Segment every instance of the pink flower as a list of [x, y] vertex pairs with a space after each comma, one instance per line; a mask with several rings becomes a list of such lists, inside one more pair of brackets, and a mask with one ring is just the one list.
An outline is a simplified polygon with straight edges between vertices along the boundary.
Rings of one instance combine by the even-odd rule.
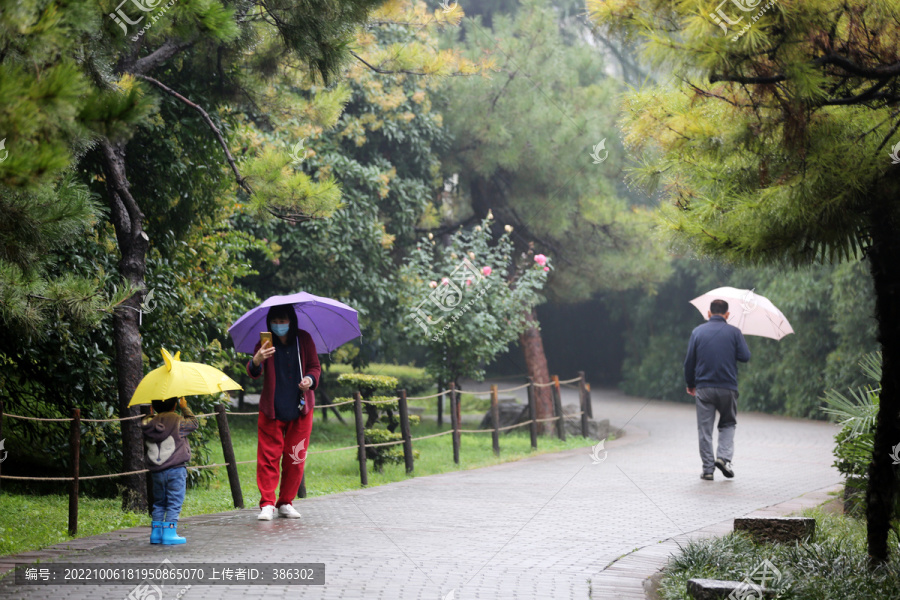
[[546, 267], [546, 266], [542, 269], [546, 272], [549, 271], [549, 267]]
[[484, 276], [488, 276], [492, 273], [492, 269], [490, 266], [486, 266], [482, 268], [482, 272]]
[[466, 284], [467, 286], [471, 286], [472, 284], [472, 280], [470, 279], [466, 279]]
[[547, 261], [548, 260], [546, 256], [542, 254], [537, 254], [534, 258], [535, 262], [542, 266], [545, 266]]
[[441, 281], [442, 285], [448, 285], [449, 283], [449, 279], [446, 277], [444, 277]]
[[436, 281], [431, 281], [429, 284], [430, 287], [432, 288], [436, 288], [438, 284], [437, 283]]

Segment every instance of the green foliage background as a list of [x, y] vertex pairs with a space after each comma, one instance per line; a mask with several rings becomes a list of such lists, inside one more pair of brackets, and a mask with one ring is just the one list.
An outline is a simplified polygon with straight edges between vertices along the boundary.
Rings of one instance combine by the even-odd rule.
[[[739, 366], [740, 409], [802, 417], [823, 418], [821, 396], [828, 388], [860, 385], [865, 382], [856, 365], [862, 356], [877, 349], [873, 311], [874, 299], [871, 282], [864, 263], [844, 263], [791, 270], [768, 267], [731, 269], [714, 263], [677, 259], [673, 277], [660, 286], [657, 295], [636, 295], [627, 304], [630, 329], [626, 342], [621, 388], [630, 394], [673, 401], [694, 402], [684, 391], [683, 360], [691, 330], [705, 321], [689, 300], [719, 286], [753, 288], [774, 302], [788, 318], [796, 332], [778, 341], [752, 336], [746, 338], [752, 354], [750, 363]], [[620, 302], [610, 302], [612, 309], [622, 311]]]

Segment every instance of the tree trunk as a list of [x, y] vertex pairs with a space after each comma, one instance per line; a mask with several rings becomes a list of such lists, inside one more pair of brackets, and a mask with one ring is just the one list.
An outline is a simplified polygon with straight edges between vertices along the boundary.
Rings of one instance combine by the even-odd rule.
[[873, 456], [869, 469], [868, 487], [866, 493], [867, 531], [869, 559], [873, 566], [888, 561], [888, 534], [895, 504], [897, 476], [891, 455], [892, 447], [900, 442], [900, 271], [897, 267], [900, 262], [900, 241], [895, 232], [893, 215], [883, 208], [875, 211], [872, 228], [872, 243], [869, 253], [870, 266], [875, 288], [875, 308], [878, 325], [878, 339], [882, 348], [882, 373], [879, 411], [876, 419]]
[[[526, 314], [527, 327], [520, 337], [520, 341], [529, 375], [535, 383], [549, 383], [549, 372], [541, 334], [535, 312], [533, 309]], [[538, 419], [554, 417], [552, 393], [549, 386], [535, 388], [535, 396]], [[540, 423], [539, 432], [548, 434], [556, 430], [551, 422]]]
[[[131, 194], [126, 175], [124, 143], [114, 144], [104, 139], [100, 145], [103, 156], [103, 166], [107, 187], [111, 221], [114, 225], [120, 253], [119, 270], [124, 279], [136, 289], [143, 290], [147, 251], [149, 239], [142, 228], [143, 215]], [[139, 329], [139, 314], [142, 290], [126, 300], [114, 313], [113, 325], [119, 411], [119, 416], [124, 418], [140, 414], [139, 408], [127, 407], [143, 374], [142, 347]], [[123, 445], [123, 471], [128, 472], [144, 469], [142, 435], [138, 419], [121, 422]], [[123, 510], [142, 512], [147, 510], [146, 474], [122, 477], [123, 491]]]

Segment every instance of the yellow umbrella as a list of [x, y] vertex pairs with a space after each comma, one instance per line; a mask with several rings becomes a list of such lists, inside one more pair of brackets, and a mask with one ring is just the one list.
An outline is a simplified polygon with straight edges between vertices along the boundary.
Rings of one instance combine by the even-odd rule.
[[241, 386], [220, 370], [205, 364], [180, 361], [180, 351], [173, 357], [164, 347], [161, 351], [165, 365], [150, 372], [141, 380], [128, 406], [149, 403], [153, 400], [163, 400], [173, 397], [219, 393], [228, 390], [241, 390]]

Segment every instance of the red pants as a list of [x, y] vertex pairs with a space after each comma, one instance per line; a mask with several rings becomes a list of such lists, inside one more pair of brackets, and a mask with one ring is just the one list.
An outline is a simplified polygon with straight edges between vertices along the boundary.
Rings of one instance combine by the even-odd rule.
[[[260, 507], [273, 504], [278, 507], [284, 504], [291, 504], [297, 494], [302, 480], [309, 441], [312, 427], [314, 410], [305, 416], [293, 421], [287, 422], [269, 419], [260, 411], [258, 423], [257, 482], [261, 494]], [[281, 483], [277, 503], [275, 497], [275, 490], [279, 482], [279, 460], [281, 464]]]

